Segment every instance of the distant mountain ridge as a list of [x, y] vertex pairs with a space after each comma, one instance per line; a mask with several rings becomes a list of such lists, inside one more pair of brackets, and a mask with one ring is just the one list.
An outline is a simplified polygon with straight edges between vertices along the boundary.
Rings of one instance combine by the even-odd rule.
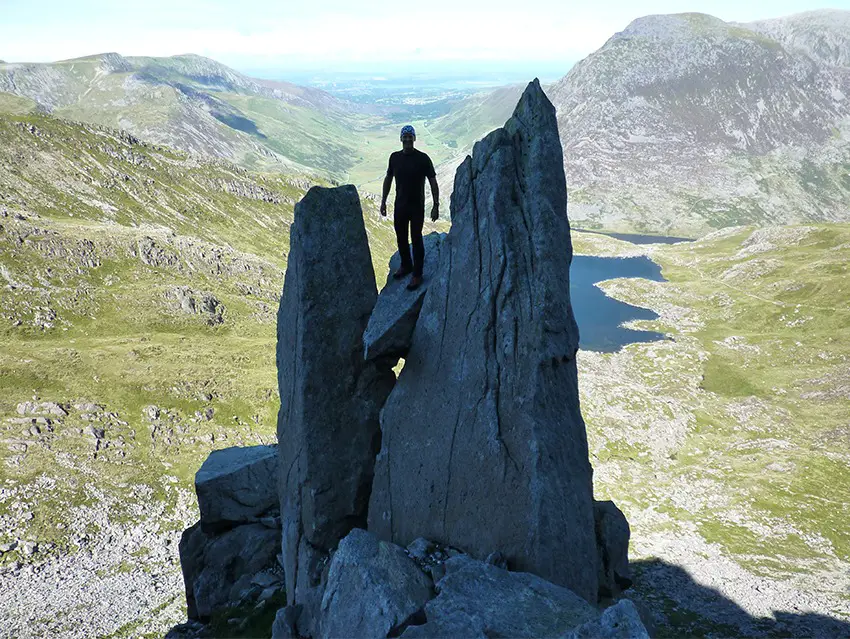
[[[347, 102], [320, 90], [287, 83], [255, 80], [213, 60], [192, 54], [164, 58], [148, 57], [124, 57], [114, 52], [51, 63], [0, 63], [0, 91], [33, 100], [39, 109], [69, 119], [120, 128], [151, 142], [165, 144], [187, 151], [225, 158], [251, 168], [301, 172], [318, 170], [331, 175], [343, 171], [353, 160], [354, 151], [340, 123], [369, 111], [369, 107]], [[270, 134], [262, 133], [263, 128], [274, 131]]]
[[843, 67], [850, 67], [850, 12], [841, 10], [826, 9], [805, 12], [781, 18], [757, 21], [740, 25], [769, 37], [781, 43], [788, 48], [800, 50], [821, 63]]
[[[700, 13], [645, 16], [634, 21], [545, 90], [557, 109], [569, 191], [571, 218], [579, 227], [695, 235], [727, 225], [848, 220], [850, 197], [850, 11], [824, 10], [746, 24], [731, 23]], [[251, 78], [210, 59], [190, 54], [167, 58], [125, 57], [112, 53], [49, 64], [0, 64], [0, 111], [15, 113], [42, 110], [67, 119], [125, 129], [141, 139], [191, 152], [225, 158], [249, 169], [304, 173], [311, 171], [376, 190], [387, 154], [396, 147], [395, 120], [378, 106], [347, 102], [317, 89]], [[446, 200], [457, 168], [475, 140], [506, 121], [519, 88], [506, 87], [462, 100], [447, 115], [422, 122], [419, 144], [433, 156]]]
[[[836, 46], [816, 48], [812, 32], [819, 19], [795, 17], [774, 21], [755, 30], [699, 13], [640, 17], [577, 65], [548, 91], [556, 106], [571, 197], [571, 218], [582, 225], [673, 232], [694, 232], [727, 225], [747, 223], [847, 220], [850, 207], [850, 102], [850, 83], [845, 69], [823, 62], [825, 57], [837, 62], [844, 60], [841, 47], [850, 44], [850, 31], [830, 30], [829, 41]], [[824, 52], [815, 58], [806, 53], [805, 46]], [[782, 34], [787, 45], [766, 33]], [[850, 12], [836, 12], [846, 19]]]

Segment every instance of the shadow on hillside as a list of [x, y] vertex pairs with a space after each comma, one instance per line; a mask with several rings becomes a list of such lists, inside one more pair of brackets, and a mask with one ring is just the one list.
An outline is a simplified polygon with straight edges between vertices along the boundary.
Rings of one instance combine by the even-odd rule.
[[[642, 617], [650, 616], [648, 627], [652, 636], [661, 638], [702, 637], [720, 638], [749, 636], [760, 637], [829, 638], [850, 637], [850, 623], [833, 617], [802, 611], [798, 612], [774, 611], [772, 617], [755, 617], [716, 590], [699, 584], [681, 567], [656, 559], [631, 562], [635, 585], [625, 594], [639, 605]], [[757, 586], [755, 583], [753, 595], [758, 595]], [[788, 602], [787, 607], [794, 607], [794, 602]]]

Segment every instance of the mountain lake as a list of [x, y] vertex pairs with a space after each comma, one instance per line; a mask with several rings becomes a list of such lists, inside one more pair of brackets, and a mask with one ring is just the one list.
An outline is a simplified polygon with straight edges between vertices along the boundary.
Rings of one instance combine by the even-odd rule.
[[579, 329], [580, 349], [603, 352], [614, 352], [630, 343], [655, 341], [665, 339], [665, 335], [658, 332], [624, 328], [623, 323], [635, 320], [653, 320], [659, 316], [653, 311], [616, 300], [608, 296], [594, 284], [605, 280], [619, 278], [644, 278], [656, 281], [665, 281], [661, 274], [660, 266], [645, 256], [618, 258], [576, 255], [573, 259], [570, 271], [570, 289], [572, 305]]

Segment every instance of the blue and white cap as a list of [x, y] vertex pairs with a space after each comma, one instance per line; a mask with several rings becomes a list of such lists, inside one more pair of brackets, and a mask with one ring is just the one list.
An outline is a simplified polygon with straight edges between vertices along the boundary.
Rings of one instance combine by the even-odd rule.
[[414, 127], [410, 125], [406, 125], [401, 129], [400, 136], [400, 137], [405, 136], [403, 135], [409, 134], [415, 137], [416, 135]]

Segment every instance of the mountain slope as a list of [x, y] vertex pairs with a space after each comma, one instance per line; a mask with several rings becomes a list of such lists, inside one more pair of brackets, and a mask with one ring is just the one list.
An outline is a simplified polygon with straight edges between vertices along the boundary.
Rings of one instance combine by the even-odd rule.
[[330, 176], [340, 176], [357, 161], [352, 128], [370, 119], [367, 108], [339, 100], [321, 91], [284, 83], [253, 80], [212, 60], [194, 55], [176, 56], [169, 58], [127, 58], [110, 53], [48, 64], [0, 64], [0, 91], [34, 100], [42, 109], [68, 119], [121, 128], [149, 142], [169, 145], [182, 150], [225, 158], [250, 168], [264, 168], [301, 172], [319, 170]]
[[845, 525], [850, 509], [850, 427], [850, 313], [846, 291], [850, 265], [850, 223], [795, 226], [728, 228], [692, 242], [635, 246], [597, 234], [575, 234], [576, 253], [647, 254], [660, 265], [667, 281], [657, 282], [637, 278], [610, 280], [599, 285], [615, 299], [652, 308], [659, 316], [658, 320], [634, 322], [636, 328], [663, 331], [673, 339], [630, 345], [617, 353], [578, 352], [582, 410], [587, 425], [597, 498], [612, 498], [628, 517], [632, 532], [630, 552], [636, 575], [632, 593], [652, 612], [659, 637], [845, 637], [850, 619], [850, 533]]
[[511, 115], [525, 87], [524, 85], [511, 85], [488, 92], [477, 93], [463, 99], [453, 106], [448, 113], [428, 123], [429, 130], [451, 147], [461, 150], [470, 150], [475, 143], [490, 131], [503, 125]]
[[[0, 590], [0, 636], [161, 636], [186, 615], [177, 547], [182, 529], [198, 520], [193, 475], [212, 449], [274, 441], [278, 402], [274, 356], [276, 310], [283, 279], [294, 204], [311, 184], [301, 177], [252, 173], [222, 160], [204, 160], [170, 148], [145, 143], [123, 131], [65, 121], [42, 114], [0, 117], [0, 402]], [[364, 200], [364, 217], [379, 280], [395, 244], [391, 222], [378, 217], [374, 204]]]
[[781, 222], [846, 219], [850, 193], [847, 171], [850, 164], [850, 117], [846, 76], [765, 35], [701, 14], [677, 14], [639, 18], [582, 61], [548, 91], [557, 110], [572, 201], [571, 215], [580, 224], [689, 233], [742, 222]]
[[844, 67], [850, 67], [850, 12], [846, 11], [825, 9], [800, 13], [785, 17], [748, 23], [741, 26], [763, 34], [781, 43], [788, 48], [801, 50], [817, 61], [827, 64]]

